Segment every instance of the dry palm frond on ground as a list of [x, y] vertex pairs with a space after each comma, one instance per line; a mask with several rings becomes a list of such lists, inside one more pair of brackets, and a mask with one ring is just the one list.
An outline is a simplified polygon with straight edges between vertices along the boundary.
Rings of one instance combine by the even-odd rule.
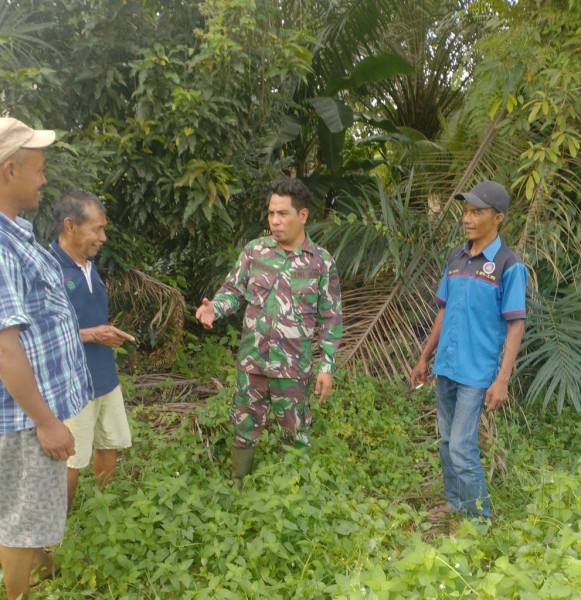
[[195, 379], [183, 377], [183, 375], [162, 373], [158, 374], [144, 374], [136, 377], [134, 381], [129, 384], [134, 391], [131, 395], [130, 404], [145, 406], [152, 405], [188, 405], [194, 402], [200, 402], [213, 395], [223, 388], [224, 384], [213, 377], [210, 382], [202, 383]]
[[[123, 272], [118, 272], [109, 279], [108, 284], [111, 304], [115, 308], [125, 309], [122, 319], [122, 324], [138, 330], [145, 325], [149, 331], [154, 333], [154, 349], [148, 358], [151, 364], [155, 366], [161, 366], [170, 363], [173, 357], [175, 348], [181, 340], [183, 333], [185, 302], [181, 293], [176, 289], [143, 272], [135, 269]], [[127, 304], [131, 308], [127, 312]]]

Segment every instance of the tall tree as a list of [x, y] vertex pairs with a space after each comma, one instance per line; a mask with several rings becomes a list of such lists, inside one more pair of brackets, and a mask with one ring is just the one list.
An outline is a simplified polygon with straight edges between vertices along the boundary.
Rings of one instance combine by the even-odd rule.
[[[51, 51], [41, 55], [38, 65], [24, 73], [13, 71], [6, 77], [5, 102], [11, 113], [33, 121], [32, 116], [41, 117], [43, 123], [62, 130], [60, 147], [69, 162], [50, 179], [67, 188], [76, 176], [78, 186], [87, 186], [108, 198], [110, 217], [121, 229], [147, 241], [175, 265], [199, 262], [198, 255], [207, 256], [233, 248], [238, 238], [256, 230], [262, 216], [266, 182], [279, 168], [264, 168], [261, 151], [290, 99], [289, 85], [309, 71], [311, 58], [302, 32], [283, 24], [277, 4], [266, 0], [207, 0], [199, 2], [144, 0], [53, 1], [19, 0], [10, 3], [10, 13], [17, 22], [48, 23], [50, 27], [38, 34], [39, 44], [52, 44]], [[198, 274], [187, 279], [206, 284], [215, 271], [200, 264]], [[76, 174], [69, 167], [76, 163]]]
[[[579, 269], [581, 264], [579, 150], [579, 64], [577, 30], [579, 10], [574, 4], [510, 6], [503, 12], [488, 10], [482, 15], [491, 33], [471, 49], [468, 59], [477, 65], [463, 109], [452, 115], [436, 144], [420, 146], [413, 156], [413, 179], [409, 174], [400, 179], [386, 178], [375, 199], [365, 210], [356, 201], [344, 206], [343, 215], [321, 228], [321, 237], [335, 246], [344, 273], [371, 275], [374, 287], [346, 292], [346, 304], [353, 320], [347, 323], [349, 350], [342, 355], [348, 363], [394, 377], [408, 371], [433, 313], [431, 295], [446, 247], [456, 242], [460, 214], [452, 198], [455, 192], [483, 178], [495, 178], [511, 190], [512, 202], [509, 218], [501, 234], [523, 254], [531, 272], [530, 316], [518, 372], [528, 402], [542, 397], [543, 406], [554, 405], [559, 412], [566, 401], [581, 409], [579, 366], [581, 359]], [[410, 235], [409, 225], [395, 218], [423, 204], [428, 214], [409, 216], [420, 225], [420, 232]], [[411, 247], [405, 255], [397, 250], [402, 234]], [[406, 264], [397, 263], [393, 255], [407, 256]]]

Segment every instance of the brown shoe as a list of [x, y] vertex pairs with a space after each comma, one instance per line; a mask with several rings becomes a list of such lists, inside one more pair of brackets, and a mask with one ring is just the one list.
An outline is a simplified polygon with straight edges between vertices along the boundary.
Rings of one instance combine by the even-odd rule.
[[457, 512], [455, 508], [448, 504], [443, 504], [445, 505], [438, 506], [431, 509], [428, 513], [428, 519], [431, 521], [438, 521]]

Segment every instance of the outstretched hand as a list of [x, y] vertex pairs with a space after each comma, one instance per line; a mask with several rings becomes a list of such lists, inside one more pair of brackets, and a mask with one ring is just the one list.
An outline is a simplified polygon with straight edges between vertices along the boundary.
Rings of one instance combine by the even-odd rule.
[[215, 313], [212, 304], [208, 299], [204, 297], [201, 304], [196, 311], [195, 316], [198, 321], [202, 324], [204, 328], [209, 329], [213, 328], [213, 322], [215, 318]]
[[82, 329], [81, 332], [81, 338], [83, 342], [91, 342], [100, 344], [111, 347], [119, 347], [126, 341], [135, 342], [135, 337], [123, 331], [112, 325], [103, 324], [92, 328]]

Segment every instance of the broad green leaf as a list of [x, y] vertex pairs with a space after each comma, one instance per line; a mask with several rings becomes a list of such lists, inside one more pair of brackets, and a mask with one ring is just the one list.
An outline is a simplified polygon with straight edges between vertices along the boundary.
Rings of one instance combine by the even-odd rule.
[[351, 108], [344, 103], [334, 98], [328, 97], [315, 97], [308, 100], [309, 103], [314, 106], [315, 110], [320, 118], [324, 123], [331, 133], [338, 133], [353, 125], [353, 112]]
[[409, 74], [413, 73], [413, 68], [411, 64], [398, 54], [386, 52], [381, 52], [376, 55], [367, 57], [355, 64], [349, 76], [342, 78], [335, 78], [329, 81], [326, 86], [325, 93], [330, 96], [335, 95], [338, 91], [347, 89], [351, 90], [356, 89], [366, 84], [375, 83], [391, 78], [399, 74]]
[[275, 149], [295, 139], [300, 132], [304, 124], [304, 120], [299, 119], [289, 115], [287, 115], [272, 146]]
[[539, 593], [539, 598], [542, 599], [552, 599], [551, 600], [563, 598], [570, 599], [572, 596], [573, 589], [565, 576], [560, 573], [553, 573], [546, 580]]
[[321, 154], [324, 163], [331, 174], [339, 174], [341, 170], [343, 158], [342, 151], [345, 139], [345, 131], [340, 131], [334, 134], [330, 131], [322, 120], [319, 120], [317, 129]]

